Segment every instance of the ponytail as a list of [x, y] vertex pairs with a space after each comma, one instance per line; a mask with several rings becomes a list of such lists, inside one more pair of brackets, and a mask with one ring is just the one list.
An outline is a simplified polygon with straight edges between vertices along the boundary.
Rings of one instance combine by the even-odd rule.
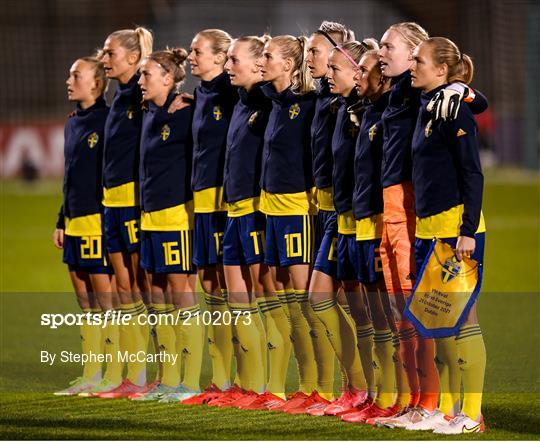
[[443, 37], [433, 37], [426, 40], [426, 44], [428, 44], [431, 49], [433, 59], [436, 65], [446, 64], [448, 67], [448, 76], [447, 83], [461, 82], [469, 85], [472, 81], [474, 73], [474, 66], [472, 60], [468, 55], [461, 52], [460, 51], [455, 43], [448, 39]]
[[143, 27], [138, 27], [134, 30], [138, 38], [140, 57], [141, 60], [145, 58], [152, 53], [153, 41], [153, 37], [150, 31]]
[[466, 84], [470, 84], [472, 82], [474, 74], [474, 66], [472, 60], [470, 56], [462, 53], [461, 56], [461, 73], [455, 76], [449, 77], [449, 83], [456, 82], [462, 82]]
[[291, 58], [293, 61], [293, 69], [291, 77], [291, 90], [294, 92], [302, 95], [314, 90], [315, 88], [314, 80], [307, 66], [306, 60], [307, 56], [307, 37], [303, 36], [297, 37], [290, 35], [283, 35], [272, 38], [272, 42], [277, 45], [283, 58]]
[[135, 52], [139, 54], [139, 58], [138, 59], [139, 63], [152, 52], [153, 40], [152, 33], [147, 29], [143, 27], [138, 27], [133, 30], [131, 29], [118, 30], [110, 34], [108, 38], [113, 38], [117, 39], [122, 47], [131, 52]]

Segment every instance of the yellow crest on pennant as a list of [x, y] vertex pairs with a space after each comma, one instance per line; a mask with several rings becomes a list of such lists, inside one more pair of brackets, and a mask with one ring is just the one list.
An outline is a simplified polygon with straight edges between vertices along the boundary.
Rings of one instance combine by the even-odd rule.
[[458, 276], [461, 270], [462, 266], [455, 256], [452, 256], [445, 261], [441, 266], [441, 279], [444, 285], [445, 284], [450, 281], [455, 277]]
[[162, 128], [161, 133], [160, 131], [161, 137], [161, 138], [163, 141], [167, 140], [170, 134], [170, 128], [166, 123]]
[[88, 136], [87, 141], [89, 147], [92, 148], [98, 143], [99, 139], [99, 136], [95, 131]]
[[432, 128], [431, 130], [432, 124], [432, 120], [430, 120], [427, 124], [425, 128], [425, 136], [426, 138], [430, 136], [432, 132]]
[[377, 127], [375, 123], [369, 130], [368, 134], [370, 142], [374, 142], [373, 141], [377, 133]]
[[223, 116], [223, 112], [222, 111], [221, 106], [217, 105], [213, 107], [213, 116], [216, 121], [217, 121], [221, 120]]
[[466, 311], [470, 298], [477, 295], [478, 285], [481, 276], [479, 263], [467, 257], [463, 257], [462, 261], [458, 261], [452, 246], [437, 239], [426, 257], [410, 303], [407, 308], [424, 331], [430, 333], [440, 329], [445, 329], [455, 327]]
[[291, 105], [289, 109], [289, 117], [291, 120], [296, 119], [300, 112], [300, 107], [298, 103], [294, 103], [296, 104]]

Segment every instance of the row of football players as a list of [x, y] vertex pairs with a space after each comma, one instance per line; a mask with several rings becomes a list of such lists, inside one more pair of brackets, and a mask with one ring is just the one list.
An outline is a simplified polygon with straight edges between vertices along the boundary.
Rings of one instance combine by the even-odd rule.
[[[471, 60], [446, 38], [432, 38], [416, 23], [393, 24], [380, 39], [354, 40], [354, 33], [339, 23], [324, 22], [309, 38], [289, 36], [231, 38], [226, 32], [210, 28], [195, 35], [189, 50], [179, 49], [152, 52], [152, 36], [144, 27], [111, 33], [98, 58], [86, 57], [74, 62], [67, 82], [69, 97], [78, 107], [66, 124], [64, 201], [54, 242], [63, 249], [80, 306], [87, 312], [119, 311], [134, 316], [128, 327], [82, 325], [83, 351], [115, 355], [124, 350], [136, 355], [148, 348], [148, 313], [163, 319], [174, 315], [188, 320], [157, 322], [154, 335], [156, 349], [167, 355], [181, 355], [177, 363], [166, 357], [154, 383], [147, 384], [145, 359], [128, 360], [125, 379], [121, 359], [113, 357], [102, 377], [100, 362], [86, 364], [82, 377], [62, 393], [241, 407], [248, 409], [279, 409], [292, 413], [340, 415], [342, 420], [449, 433], [484, 430], [480, 406], [486, 354], [474, 307], [456, 337], [433, 340], [422, 338], [402, 314], [406, 299], [434, 236], [454, 245], [458, 260], [465, 254], [482, 261], [485, 228], [481, 214], [482, 180], [473, 115], [488, 106], [484, 97], [468, 87], [474, 73]], [[208, 346], [212, 364], [212, 384], [201, 394], [200, 382], [204, 333], [196, 290], [196, 273], [213, 319], [208, 326]], [[298, 392], [285, 397], [286, 373], [291, 351], [298, 365]], [[186, 59], [200, 83], [193, 96], [180, 92]], [[343, 377], [343, 395], [334, 399], [334, 361], [337, 357]], [[102, 97], [109, 78], [119, 81], [110, 109]], [[230, 374], [233, 354], [238, 368], [232, 386]]]

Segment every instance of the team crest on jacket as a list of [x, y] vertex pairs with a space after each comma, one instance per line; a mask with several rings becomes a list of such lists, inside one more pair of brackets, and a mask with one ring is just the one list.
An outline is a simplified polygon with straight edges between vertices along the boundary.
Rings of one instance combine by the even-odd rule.
[[427, 124], [425, 128], [425, 136], [426, 138], [430, 136], [432, 132], [432, 120], [430, 120]]
[[89, 147], [92, 148], [97, 144], [99, 140], [99, 135], [95, 132], [93, 132], [88, 136], [87, 141]]
[[166, 124], [162, 127], [161, 134], [161, 138], [163, 141], [167, 140], [170, 134], [170, 127]]
[[373, 141], [377, 133], [377, 126], [375, 123], [369, 130], [368, 134], [370, 142], [374, 142]]
[[298, 117], [298, 116], [300, 112], [300, 107], [298, 103], [294, 103], [296, 104], [291, 105], [289, 109], [289, 118], [292, 120]]
[[351, 138], [355, 138], [359, 130], [358, 126], [353, 122], [352, 121], [350, 125], [349, 123], [348, 132]]
[[131, 107], [126, 111], [128, 119], [132, 120], [135, 114], [136, 109], [133, 107]]
[[248, 126], [251, 128], [253, 128], [257, 122], [259, 116], [259, 112], [257, 111], [250, 115], [248, 122]]
[[216, 121], [217, 121], [221, 120], [223, 116], [223, 112], [222, 111], [221, 106], [217, 105], [213, 107], [213, 116]]
[[337, 99], [333, 99], [330, 104], [329, 109], [331, 114], [334, 115], [336, 114], [339, 108], [339, 104]]
[[443, 284], [445, 284], [450, 281], [456, 276], [459, 275], [461, 268], [461, 263], [457, 261], [455, 256], [446, 260], [442, 266], [441, 277]]

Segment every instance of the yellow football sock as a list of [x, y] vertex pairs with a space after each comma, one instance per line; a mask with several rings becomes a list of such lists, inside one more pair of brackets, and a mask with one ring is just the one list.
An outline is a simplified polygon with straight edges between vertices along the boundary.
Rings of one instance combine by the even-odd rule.
[[[80, 330], [82, 353], [88, 355], [92, 354], [97, 355], [102, 354], [101, 345], [102, 341], [101, 336], [101, 328], [99, 325], [91, 324], [87, 321], [83, 319]], [[83, 371], [83, 379], [99, 380], [102, 376], [102, 363], [94, 360], [97, 358], [91, 358], [84, 364]], [[82, 310], [85, 312], [83, 313], [99, 314], [101, 310], [97, 309]]]
[[264, 370], [260, 345], [260, 336], [256, 324], [250, 316], [252, 307], [249, 303], [230, 303], [228, 304], [232, 314], [233, 334], [238, 343], [236, 357], [238, 366], [243, 368], [239, 371], [242, 384], [242, 388], [260, 393], [264, 392], [265, 384]]
[[461, 373], [458, 364], [458, 351], [455, 336], [437, 339], [435, 339], [436, 349], [436, 355], [435, 360], [439, 374], [440, 384], [440, 397], [439, 410], [449, 416], [455, 416], [460, 410]]
[[368, 393], [371, 397], [375, 397], [376, 393], [376, 389], [373, 365], [373, 342], [374, 330], [372, 324], [361, 326], [356, 326], [358, 346], [361, 362], [366, 380]]
[[260, 353], [262, 358], [263, 368], [263, 376], [265, 384], [266, 385], [268, 381], [268, 356], [267, 341], [266, 332], [264, 326], [258, 306], [257, 300], [250, 304], [250, 311], [252, 320], [257, 328], [259, 339], [259, 343]]
[[104, 339], [105, 343], [104, 351], [109, 361], [107, 364], [106, 369], [104, 374], [104, 378], [114, 383], [122, 383], [123, 362], [118, 356], [119, 351], [121, 350], [120, 343], [120, 328], [115, 321], [113, 326], [110, 315], [109, 316], [105, 327], [103, 331], [102, 339]]
[[180, 368], [178, 362], [174, 363], [171, 357], [176, 354], [176, 340], [175, 331], [173, 325], [176, 314], [174, 308], [171, 308], [169, 304], [153, 304], [158, 316], [158, 320], [156, 326], [156, 332], [159, 345], [159, 350], [167, 356], [163, 361], [163, 374], [161, 382], [165, 385], [172, 387], [178, 386], [180, 382]]
[[[123, 304], [120, 307], [123, 315], [131, 315], [131, 319], [130, 323], [121, 326], [121, 333], [124, 337], [126, 345], [126, 349], [130, 355], [134, 355], [141, 351], [146, 352], [146, 340], [142, 333], [141, 328], [138, 323], [138, 315], [143, 313], [147, 310], [140, 299], [137, 303]], [[127, 373], [126, 377], [134, 384], [141, 386], [146, 384], [146, 362], [138, 360], [141, 358], [134, 358], [135, 360], [127, 362]]]
[[[148, 326], [149, 332], [149, 341], [152, 340], [152, 349], [153, 347], [152, 353], [156, 355], [159, 351], [159, 344], [157, 340], [157, 336], [156, 332], [155, 325], [150, 325], [152, 326]], [[160, 382], [162, 377], [163, 369], [161, 360], [158, 359], [157, 365], [156, 369], [155, 380], [156, 381]], [[147, 316], [152, 315], [156, 317], [157, 313], [153, 305], [153, 304], [147, 305]], [[150, 352], [150, 350], [147, 345], [148, 352]], [[152, 324], [156, 321], [151, 320]]]
[[458, 355], [458, 362], [461, 374], [463, 389], [463, 400], [462, 413], [476, 421], [480, 420], [482, 413], [481, 409], [484, 378], [486, 362], [486, 351], [482, 334], [479, 324], [473, 324], [461, 328], [456, 339]]
[[392, 358], [394, 366], [394, 370], [396, 381], [396, 386], [397, 394], [395, 403], [404, 408], [408, 406], [411, 399], [410, 389], [407, 376], [400, 355], [400, 342], [397, 334], [393, 334], [392, 339], [394, 350]]
[[304, 290], [295, 290], [297, 301], [300, 305], [302, 312], [306, 318], [310, 328], [310, 335], [312, 340], [315, 358], [317, 366], [317, 390], [322, 397], [328, 400], [333, 400], [334, 368], [335, 352], [326, 334], [326, 330], [324, 325], [314, 311], [308, 299], [308, 292]]
[[374, 337], [374, 354], [376, 357], [377, 365], [376, 369], [377, 373], [376, 377], [377, 381], [377, 394], [375, 404], [382, 408], [388, 408], [394, 403], [395, 391], [395, 374], [393, 360], [394, 349], [392, 343], [392, 333], [390, 329], [385, 329], [381, 330], [375, 330]]
[[192, 306], [180, 309], [177, 312], [180, 318], [184, 318], [188, 316], [185, 312], [189, 312], [189, 320], [181, 320], [174, 328], [177, 340], [179, 340], [178, 353], [182, 359], [183, 371], [182, 384], [190, 389], [200, 391], [200, 376], [202, 367], [204, 338], [204, 326], [200, 317], [200, 306], [197, 304]]
[[[230, 325], [225, 325], [223, 319], [223, 313], [228, 311], [227, 303], [224, 297], [220, 296], [205, 294], [205, 300], [209, 311], [212, 312], [212, 322], [217, 322], [208, 326], [208, 349], [212, 362], [212, 382], [222, 389], [227, 389], [230, 385], [231, 366], [233, 350], [232, 337], [232, 329]], [[219, 312], [219, 317], [218, 314], [213, 312]]]
[[[276, 290], [276, 295], [278, 298], [282, 306], [283, 310], [287, 317], [288, 318], [290, 318], [290, 314], [288, 305], [289, 301], [296, 301], [296, 297], [293, 298], [291, 297], [288, 298], [287, 294], [285, 290]], [[268, 295], [266, 298], [268, 299]]]
[[[245, 359], [239, 358], [240, 352], [240, 343], [234, 325], [233, 327], [231, 321], [232, 340], [233, 348], [233, 367], [234, 375], [233, 384], [242, 387], [240, 388], [245, 388], [246, 383], [247, 379], [245, 370], [249, 369], [245, 365]], [[246, 378], [246, 381], [243, 380]]]
[[316, 303], [312, 306], [313, 310], [325, 327], [327, 336], [338, 359], [345, 376], [346, 382], [344, 386], [346, 388], [350, 386], [360, 390], [366, 390], [366, 385], [362, 367], [357, 347], [355, 328], [347, 318], [347, 314], [342, 308], [334, 299], [330, 299]]
[[141, 320], [137, 320], [136, 324], [139, 329], [140, 337], [141, 335], [143, 340], [142, 343], [142, 350], [146, 352], [148, 351], [149, 342], [150, 336], [150, 330], [147, 319], [148, 311], [147, 307], [141, 299], [135, 303], [136, 315], [141, 318]]
[[299, 391], [303, 392], [309, 395], [312, 391], [317, 389], [317, 365], [313, 346], [313, 342], [310, 335], [310, 328], [306, 318], [302, 312], [300, 305], [297, 301], [294, 290], [286, 290], [286, 302], [288, 309], [291, 326], [291, 339], [297, 364], [299, 375]]
[[291, 338], [291, 328], [289, 320], [281, 303], [277, 296], [266, 296], [263, 298], [257, 298], [260, 313], [264, 319], [264, 323], [266, 332], [266, 345], [268, 356], [268, 377], [267, 390], [285, 399], [285, 385], [288, 366], [292, 347]]

